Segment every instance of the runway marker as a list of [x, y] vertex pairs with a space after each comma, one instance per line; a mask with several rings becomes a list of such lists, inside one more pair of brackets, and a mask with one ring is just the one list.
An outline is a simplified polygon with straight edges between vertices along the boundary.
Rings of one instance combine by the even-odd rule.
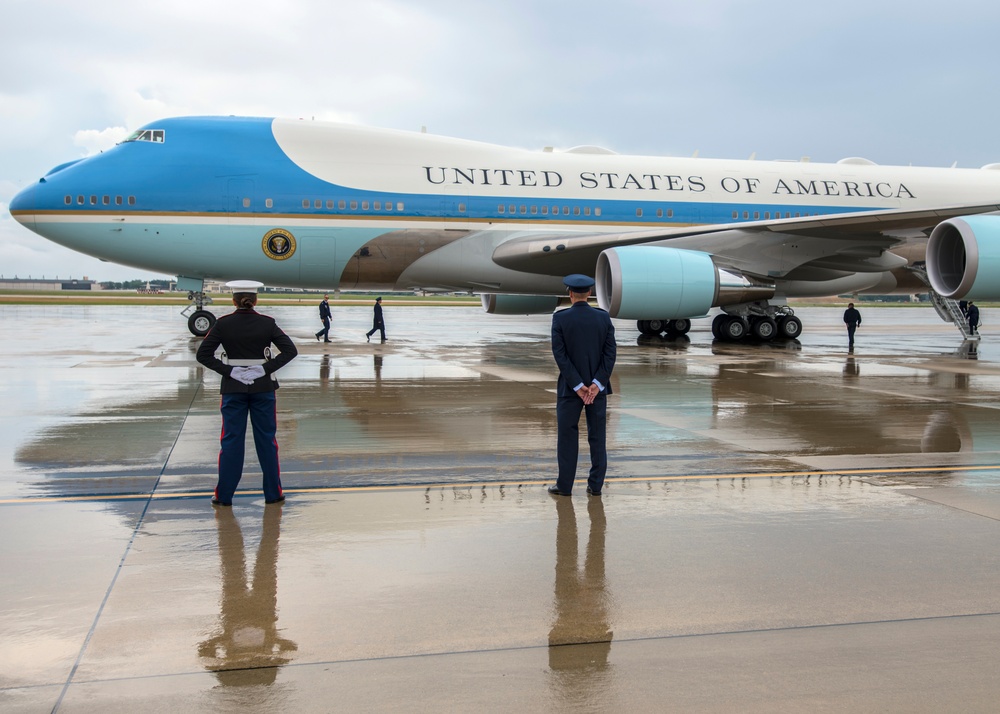
[[[967, 472], [1000, 470], [1000, 465], [978, 465], [970, 466], [904, 467], [894, 468], [797, 471], [665, 476], [617, 477], [605, 479], [607, 484], [621, 483], [719, 480], [775, 478], [880, 475], [952, 472]], [[552, 482], [552, 477], [544, 480], [528, 480], [512, 482], [488, 482], [355, 486], [284, 489], [285, 494], [312, 494], [444, 489], [487, 487], [509, 487], [546, 485]], [[14, 504], [57, 503], [88, 501], [108, 502], [152, 499], [157, 500], [211, 498], [213, 491], [204, 492], [148, 493], [23, 498], [19, 499], [0, 499], [0, 505]], [[250, 490], [237, 492], [237, 498], [264, 496], [261, 490]]]

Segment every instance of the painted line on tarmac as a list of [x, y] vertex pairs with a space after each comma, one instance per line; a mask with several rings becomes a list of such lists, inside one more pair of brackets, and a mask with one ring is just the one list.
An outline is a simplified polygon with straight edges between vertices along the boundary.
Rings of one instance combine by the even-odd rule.
[[[607, 484], [622, 483], [724, 480], [812, 477], [895, 475], [926, 473], [990, 471], [1000, 470], [1000, 464], [966, 466], [939, 466], [826, 470], [677, 475], [672, 476], [612, 477], [606, 479]], [[285, 494], [312, 494], [393, 491], [491, 487], [509, 487], [547, 485], [554, 482], [554, 477], [543, 480], [522, 480], [511, 482], [494, 482], [490, 481], [457, 483], [409, 484], [302, 488], [283, 489]], [[135, 493], [101, 495], [97, 494], [59, 497], [34, 497], [10, 499], [0, 499], [0, 505], [61, 503], [95, 501], [102, 502], [150, 500], [174, 500], [200, 498], [211, 498], [213, 491], [195, 491], [197, 492]], [[236, 498], [263, 497], [263, 490], [238, 491]]]

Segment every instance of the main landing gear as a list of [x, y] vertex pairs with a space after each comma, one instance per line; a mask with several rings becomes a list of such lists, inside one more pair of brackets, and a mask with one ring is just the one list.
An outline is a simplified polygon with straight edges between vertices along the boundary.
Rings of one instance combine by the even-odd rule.
[[755, 305], [751, 308], [742, 305], [738, 312], [730, 313], [726, 312], [718, 315], [713, 319], [712, 328], [713, 336], [719, 340], [736, 342], [747, 338], [763, 342], [779, 338], [793, 340], [798, 338], [802, 331], [802, 323], [787, 306], [777, 308]]
[[195, 337], [204, 337], [210, 330], [216, 321], [215, 315], [207, 310], [203, 309], [204, 305], [212, 303], [212, 298], [203, 292], [197, 291], [190, 291], [187, 296], [191, 304], [183, 310], [181, 314], [186, 315], [192, 308], [196, 308], [188, 317], [188, 329]]
[[665, 334], [666, 336], [671, 338], [687, 334], [691, 327], [691, 321], [688, 319], [676, 319], [674, 320], [638, 320], [637, 326], [641, 334], [648, 336], [657, 336]]

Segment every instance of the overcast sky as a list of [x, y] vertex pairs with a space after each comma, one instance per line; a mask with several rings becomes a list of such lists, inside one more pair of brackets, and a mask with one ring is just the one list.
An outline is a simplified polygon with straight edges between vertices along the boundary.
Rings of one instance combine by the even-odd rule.
[[528, 148], [597, 144], [625, 153], [733, 158], [834, 160], [857, 155], [885, 164], [976, 167], [1000, 160], [1000, 4], [993, 0], [953, 0], [947, 3], [865, 0], [813, 3], [796, 0], [566, 0], [281, 0], [172, 0], [164, 2], [5, 0], [0, 40], [0, 275], [120, 280], [154, 275], [103, 263], [52, 244], [18, 225], [6, 210], [13, 195], [59, 163], [106, 149], [141, 125], [167, 116], [226, 114], [317, 118], [436, 133]]

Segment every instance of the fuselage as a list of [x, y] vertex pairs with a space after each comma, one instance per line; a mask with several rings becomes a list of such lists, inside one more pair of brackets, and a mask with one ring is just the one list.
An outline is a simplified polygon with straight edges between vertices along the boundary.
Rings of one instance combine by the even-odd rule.
[[996, 200], [1000, 195], [1000, 171], [878, 166], [858, 159], [831, 164], [624, 156], [594, 150], [530, 151], [430, 135], [311, 121], [258, 118], [174, 118], [151, 124], [109, 151], [56, 168], [17, 195], [9, 206], [14, 218], [38, 234], [80, 252], [117, 263], [190, 278], [255, 279], [273, 285], [329, 289], [435, 289], [503, 293], [554, 294], [562, 292], [561, 277], [542, 270], [510, 269], [493, 260], [494, 251], [505, 242], [534, 234], [619, 234], [689, 226], [730, 224], [734, 229], [761, 221], [892, 209], [913, 210]]

